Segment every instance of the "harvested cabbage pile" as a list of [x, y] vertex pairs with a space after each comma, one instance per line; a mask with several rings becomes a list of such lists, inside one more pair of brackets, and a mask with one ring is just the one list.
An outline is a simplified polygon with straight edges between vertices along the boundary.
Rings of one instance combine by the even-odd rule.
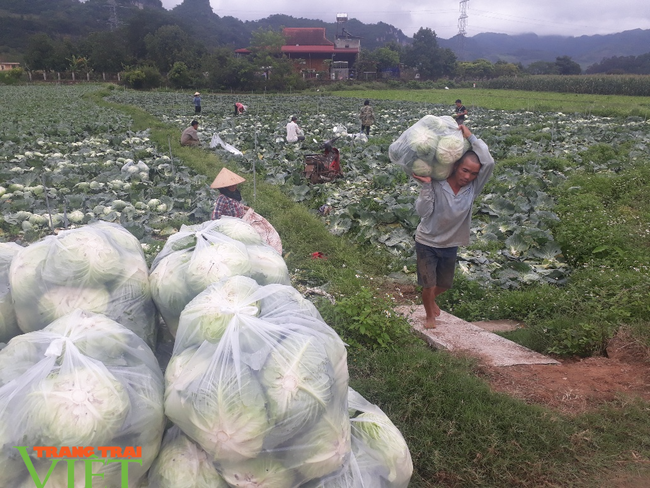
[[392, 162], [400, 165], [408, 175], [414, 174], [418, 176], [428, 176], [439, 181], [448, 178], [453, 168], [453, 164], [470, 148], [470, 144], [462, 135], [455, 120], [449, 116], [438, 117], [431, 115], [426, 115], [400, 135], [389, 147], [389, 157]]
[[12, 260], [8, 276], [18, 325], [23, 332], [40, 330], [55, 320], [77, 309], [106, 315], [134, 332], [153, 348], [155, 341], [156, 309], [150, 293], [148, 270], [143, 251], [138, 239], [120, 225], [106, 222], [100, 222], [61, 232], [55, 236], [50, 236], [19, 251]]
[[14, 256], [23, 248], [18, 244], [11, 242], [9, 243], [0, 243], [0, 342], [6, 342], [13, 337], [22, 333], [18, 325], [12, 302], [9, 281], [9, 269]]
[[189, 302], [212, 283], [234, 276], [246, 276], [254, 278], [260, 285], [273, 284], [289, 284], [290, 280], [286, 263], [280, 254], [264, 242], [252, 225], [240, 219], [231, 217], [224, 217], [198, 225], [182, 226], [179, 232], [170, 237], [161, 251], [153, 261], [150, 282], [153, 299], [172, 335], [176, 334], [180, 314]]
[[348, 375], [345, 346], [334, 330], [325, 324], [312, 306], [306, 306], [291, 287], [279, 284], [261, 285], [248, 276], [233, 276], [212, 284], [190, 301], [181, 314], [172, 357], [165, 373], [165, 412], [169, 419], [206, 452], [222, 477], [232, 486], [291, 488], [340, 470], [350, 455], [350, 425], [347, 406]]
[[[142, 464], [129, 465], [129, 486], [137, 486], [158, 453], [165, 423], [163, 408], [163, 378], [157, 360], [145, 342], [129, 330], [103, 315], [78, 310], [55, 321], [43, 329], [14, 337], [0, 353], [0, 468], [0, 486], [34, 486], [25, 464], [21, 462], [15, 446], [27, 446], [35, 468], [42, 480], [52, 464], [52, 459], [36, 459], [31, 446], [90, 446], [100, 456], [99, 446], [142, 447]], [[101, 486], [121, 486], [121, 463], [104, 464], [94, 463], [93, 469], [104, 474]], [[67, 486], [67, 463], [62, 463], [53, 470], [48, 486]], [[83, 480], [84, 461], [76, 461], [74, 467], [78, 479]]]

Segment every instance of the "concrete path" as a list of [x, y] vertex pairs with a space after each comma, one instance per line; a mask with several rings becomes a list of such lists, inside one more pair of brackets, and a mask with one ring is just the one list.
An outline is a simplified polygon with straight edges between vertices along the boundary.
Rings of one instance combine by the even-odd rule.
[[452, 351], [462, 351], [481, 360], [491, 366], [510, 366], [524, 364], [560, 364], [558, 361], [533, 351], [495, 334], [483, 328], [465, 321], [443, 311], [437, 321], [436, 329], [423, 329], [423, 324], [425, 316], [424, 307], [420, 306], [401, 306], [396, 308], [397, 312], [405, 316], [413, 328], [415, 332], [434, 348]]

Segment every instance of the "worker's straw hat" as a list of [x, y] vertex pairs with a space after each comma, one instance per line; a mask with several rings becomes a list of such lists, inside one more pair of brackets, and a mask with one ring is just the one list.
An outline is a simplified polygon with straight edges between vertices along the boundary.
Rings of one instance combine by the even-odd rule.
[[224, 167], [219, 173], [213, 182], [210, 187], [215, 189], [228, 187], [242, 183], [246, 181], [244, 178], [231, 171]]
[[194, 93], [194, 96], [197, 96], [201, 94], [197, 91], [197, 92]]

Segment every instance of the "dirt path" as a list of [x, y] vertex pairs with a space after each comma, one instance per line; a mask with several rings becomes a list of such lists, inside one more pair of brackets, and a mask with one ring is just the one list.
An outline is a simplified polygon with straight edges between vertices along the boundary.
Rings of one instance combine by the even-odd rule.
[[[491, 384], [493, 389], [511, 395], [528, 403], [544, 405], [566, 414], [578, 414], [589, 410], [622, 396], [640, 397], [650, 402], [650, 354], [633, 346], [632, 341], [620, 336], [611, 341], [607, 349], [607, 357], [596, 357], [581, 359], [571, 359], [555, 358], [562, 364], [558, 365], [524, 365], [501, 367], [479, 366], [478, 374]], [[420, 302], [414, 286], [410, 285], [399, 285], [391, 290], [399, 305], [411, 305]], [[475, 323], [490, 331], [490, 323]]]

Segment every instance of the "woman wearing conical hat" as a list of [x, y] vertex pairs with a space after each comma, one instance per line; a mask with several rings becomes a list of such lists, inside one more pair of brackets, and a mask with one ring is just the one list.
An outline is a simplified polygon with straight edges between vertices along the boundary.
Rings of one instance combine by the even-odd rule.
[[220, 195], [216, 200], [212, 216], [213, 220], [218, 219], [223, 216], [229, 216], [242, 218], [248, 209], [248, 207], [241, 203], [242, 198], [237, 186], [247, 180], [224, 167], [219, 173], [211, 185], [211, 188], [219, 189]]

